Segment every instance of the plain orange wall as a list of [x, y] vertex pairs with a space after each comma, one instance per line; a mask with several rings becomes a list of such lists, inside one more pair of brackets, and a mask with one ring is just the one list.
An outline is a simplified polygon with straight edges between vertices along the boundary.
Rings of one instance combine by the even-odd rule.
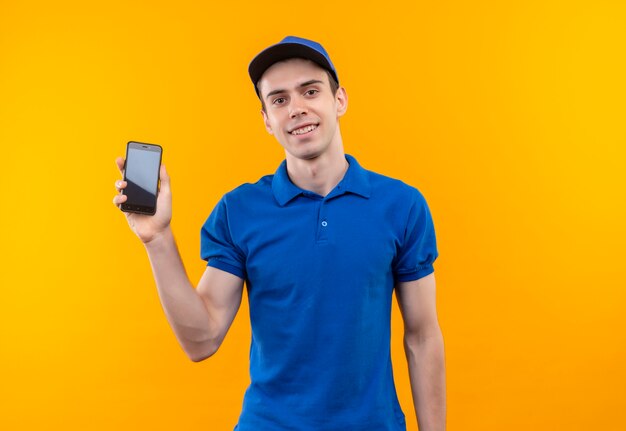
[[[252, 56], [289, 33], [318, 40], [329, 50], [349, 95], [349, 110], [341, 122], [346, 149], [367, 168], [402, 179], [423, 191], [435, 219], [440, 256], [436, 263], [439, 316], [446, 347], [449, 430], [624, 430], [626, 346], [625, 176], [625, 6], [618, 1], [428, 2], [226, 2], [58, 2], [0, 0], [0, 111], [1, 179], [0, 429], [126, 430], [233, 429], [246, 385], [250, 330], [245, 302], [220, 352], [200, 365], [190, 362], [177, 344], [160, 307], [146, 253], [111, 202], [118, 173], [114, 161], [130, 139], [160, 144], [172, 179], [175, 235], [191, 281], [195, 284], [206, 266], [199, 256], [199, 229], [222, 193], [274, 171], [284, 156], [279, 146], [263, 129], [258, 103], [246, 71]], [[396, 383], [410, 430], [417, 430], [403, 352], [401, 319], [395, 309], [392, 344]]]

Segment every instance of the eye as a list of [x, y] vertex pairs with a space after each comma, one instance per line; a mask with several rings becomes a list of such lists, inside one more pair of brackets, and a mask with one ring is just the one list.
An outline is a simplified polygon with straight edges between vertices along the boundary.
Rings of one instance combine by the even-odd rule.
[[318, 92], [320, 92], [316, 89], [310, 89], [306, 91], [305, 94], [309, 95], [313, 95], [317, 93]]
[[285, 100], [285, 98], [283, 97], [279, 97], [273, 100], [275, 101], [271, 102], [275, 105], [278, 104], [283, 104]]

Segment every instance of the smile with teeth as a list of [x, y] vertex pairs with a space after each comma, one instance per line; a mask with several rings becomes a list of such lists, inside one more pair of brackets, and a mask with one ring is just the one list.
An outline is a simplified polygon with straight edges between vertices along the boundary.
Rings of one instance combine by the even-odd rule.
[[310, 125], [297, 129], [296, 129], [290, 132], [290, 134], [295, 135], [300, 135], [308, 133], [316, 129], [318, 125], [316, 124], [312, 124], [314, 125]]

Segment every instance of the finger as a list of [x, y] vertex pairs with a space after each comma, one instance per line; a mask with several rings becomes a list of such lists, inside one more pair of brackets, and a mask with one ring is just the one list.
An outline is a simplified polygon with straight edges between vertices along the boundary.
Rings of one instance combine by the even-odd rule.
[[115, 183], [115, 187], [118, 192], [127, 187], [127, 182], [122, 180], [117, 180]]
[[116, 205], [118, 205], [126, 201], [127, 199], [127, 195], [115, 195], [113, 199], [113, 203]]
[[124, 174], [124, 169], [125, 159], [122, 157], [117, 157], [116, 160], [116, 164], [119, 170], [122, 175]]

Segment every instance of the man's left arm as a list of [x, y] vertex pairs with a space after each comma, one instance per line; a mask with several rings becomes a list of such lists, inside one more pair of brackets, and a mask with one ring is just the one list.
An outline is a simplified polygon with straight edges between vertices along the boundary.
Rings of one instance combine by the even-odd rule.
[[438, 323], [436, 307], [435, 278], [434, 272], [417, 280], [396, 283], [396, 294], [398, 302], [404, 321], [404, 346], [408, 364], [413, 401], [420, 431], [446, 431], [446, 396], [444, 348], [443, 337]]

